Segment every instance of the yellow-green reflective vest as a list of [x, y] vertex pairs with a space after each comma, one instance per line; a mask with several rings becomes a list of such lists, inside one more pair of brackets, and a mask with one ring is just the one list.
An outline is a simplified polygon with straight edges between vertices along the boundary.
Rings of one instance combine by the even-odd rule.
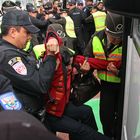
[[[117, 48], [111, 53], [110, 53], [108, 57], [106, 58], [104, 50], [102, 44], [100, 40], [96, 35], [95, 37], [93, 37], [92, 43], [93, 49], [92, 47], [93, 51], [93, 56], [94, 54], [95, 58], [106, 60], [115, 61], [120, 61], [122, 56], [122, 46]], [[97, 72], [99, 79], [109, 82], [118, 83], [120, 83], [120, 78], [113, 73], [109, 71], [105, 70], [98, 70]]]
[[35, 55], [37, 60], [42, 57], [44, 56], [45, 50], [46, 52], [45, 45], [43, 44], [38, 44], [40, 45], [36, 45], [33, 47], [33, 51]]
[[28, 41], [25, 48], [23, 50], [27, 52], [30, 48], [31, 42], [32, 41]]
[[68, 36], [72, 38], [76, 38], [76, 36], [74, 28], [74, 23], [70, 16], [67, 16], [65, 17], [66, 21], [65, 30]]
[[105, 25], [106, 13], [104, 12], [98, 11], [94, 13], [92, 13], [95, 25], [95, 31], [100, 31], [104, 29], [105, 29]]

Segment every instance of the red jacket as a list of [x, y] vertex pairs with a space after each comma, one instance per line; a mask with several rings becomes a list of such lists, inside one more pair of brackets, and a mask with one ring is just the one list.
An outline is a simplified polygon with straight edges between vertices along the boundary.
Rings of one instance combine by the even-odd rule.
[[[95, 58], [88, 58], [88, 62], [89, 62], [91, 68], [98, 69], [105, 69], [106, 70], [109, 63], [112, 62], [113, 62], [114, 65], [118, 68], [120, 68], [121, 62], [122, 61], [116, 61], [118, 62], [114, 61], [116, 62], [105, 60], [103, 60]], [[81, 63], [82, 65], [85, 60], [85, 57], [80, 55], [77, 55], [74, 59], [74, 63], [77, 64]]]
[[60, 54], [59, 55], [58, 53], [57, 58], [59, 61], [60, 62], [58, 66], [56, 71], [55, 72], [53, 80], [51, 84], [51, 87], [49, 91], [50, 97], [54, 99], [55, 101], [51, 103], [50, 101], [49, 103], [49, 100], [47, 96], [46, 97], [47, 102], [46, 107], [46, 111], [51, 114], [56, 116], [60, 117], [62, 116], [65, 109], [65, 107], [69, 100], [70, 90], [70, 86], [71, 78], [70, 73], [71, 75], [71, 71], [68, 71], [67, 73], [67, 77], [65, 81], [64, 76], [65, 75], [63, 70], [62, 63], [62, 58]]

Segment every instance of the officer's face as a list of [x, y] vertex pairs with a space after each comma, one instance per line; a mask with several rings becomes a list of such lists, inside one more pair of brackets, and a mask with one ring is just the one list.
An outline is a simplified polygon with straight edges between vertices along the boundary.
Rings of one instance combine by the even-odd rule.
[[107, 34], [108, 38], [110, 42], [111, 43], [115, 45], [117, 45], [121, 43], [122, 42], [122, 38], [120, 37], [115, 37], [108, 33]]
[[15, 33], [15, 38], [16, 46], [20, 49], [24, 49], [26, 46], [27, 42], [31, 39], [31, 35], [25, 28], [21, 27], [18, 31], [17, 29]]

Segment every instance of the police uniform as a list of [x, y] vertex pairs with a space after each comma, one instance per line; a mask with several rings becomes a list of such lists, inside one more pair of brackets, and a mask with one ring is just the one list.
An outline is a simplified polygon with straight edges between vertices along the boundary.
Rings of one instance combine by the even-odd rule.
[[22, 105], [15, 95], [12, 85], [9, 79], [3, 75], [1, 73], [0, 76], [0, 110], [22, 110]]
[[25, 52], [16, 48], [11, 44], [1, 39], [0, 42], [0, 69], [2, 73], [8, 77], [11, 81], [17, 96], [18, 96], [26, 111], [33, 113], [37, 111], [42, 108], [43, 104], [43, 94], [47, 94], [48, 89], [54, 73], [56, 64], [56, 60], [54, 56], [47, 56], [46, 60], [42, 63], [40, 65], [39, 70], [37, 67], [36, 61], [30, 56]]
[[[86, 22], [84, 24], [84, 36], [85, 42], [87, 45], [92, 35], [93, 33], [94, 35], [95, 29], [94, 22]], [[93, 4], [89, 4], [91, 5], [87, 5], [81, 10], [83, 11], [84, 19], [85, 19], [91, 15], [91, 13], [90, 12], [93, 6]], [[92, 21], [93, 21], [93, 17], [92, 16]]]
[[74, 8], [70, 10], [68, 14], [72, 19], [74, 23], [76, 36], [77, 36], [78, 44], [78, 50], [80, 54], [83, 54], [85, 48], [85, 44], [83, 34], [83, 20], [84, 18], [81, 10], [75, 7]]
[[86, 23], [88, 23], [92, 22], [94, 27], [95, 27], [95, 31], [97, 32], [102, 30], [105, 29], [105, 23], [106, 13], [101, 11], [97, 11], [97, 12], [91, 14], [93, 15], [91, 15], [87, 18], [85, 20]]
[[62, 25], [65, 31], [66, 38], [65, 39], [64, 44], [65, 46], [70, 48], [74, 50], [75, 50], [76, 46], [75, 43], [76, 45], [77, 39], [74, 28], [74, 23], [70, 16], [65, 16], [67, 17], [61, 17], [61, 18], [57, 20], [53, 18], [49, 19], [52, 23], [57, 23]]

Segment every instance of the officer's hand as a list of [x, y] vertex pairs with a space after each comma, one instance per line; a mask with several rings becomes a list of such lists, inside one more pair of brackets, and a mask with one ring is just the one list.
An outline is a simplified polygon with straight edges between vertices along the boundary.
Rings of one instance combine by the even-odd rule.
[[116, 75], [118, 75], [118, 73], [119, 71], [113, 63], [114, 62], [110, 62], [107, 67], [107, 70], [110, 71]]

